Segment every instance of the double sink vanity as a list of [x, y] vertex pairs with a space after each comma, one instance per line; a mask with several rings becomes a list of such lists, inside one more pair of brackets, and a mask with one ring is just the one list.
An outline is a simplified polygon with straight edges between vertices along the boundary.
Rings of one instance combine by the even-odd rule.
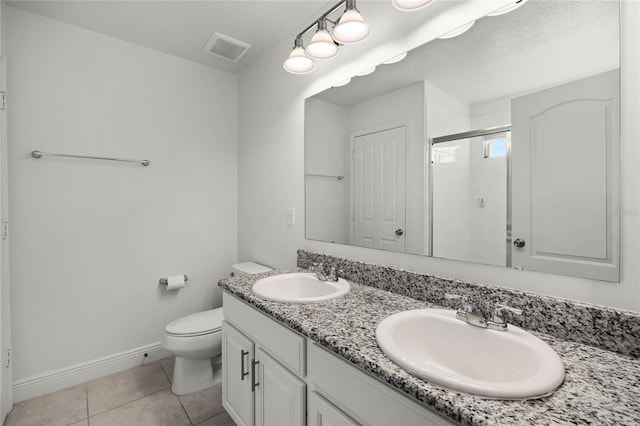
[[[341, 271], [334, 283], [331, 271], [295, 269], [221, 280], [224, 296], [223, 353], [223, 404], [237, 424], [441, 425], [446, 424], [494, 425], [501, 424], [640, 424], [640, 369], [638, 333], [640, 318], [637, 314], [619, 311], [420, 274], [300, 250], [297, 265], [305, 269], [320, 261]], [[582, 319], [583, 334], [571, 333], [573, 315]], [[563, 310], [563, 319], [554, 318], [548, 312]], [[546, 320], [553, 330], [536, 325]], [[588, 330], [589, 326], [601, 328], [598, 333]], [[602, 324], [609, 324], [612, 330], [602, 330]]]

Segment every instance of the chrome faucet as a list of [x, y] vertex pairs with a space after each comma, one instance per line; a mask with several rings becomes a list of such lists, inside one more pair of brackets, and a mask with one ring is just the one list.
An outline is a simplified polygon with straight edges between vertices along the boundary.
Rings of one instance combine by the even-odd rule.
[[507, 323], [501, 316], [502, 312], [505, 311], [510, 312], [514, 314], [521, 315], [523, 311], [503, 304], [497, 303], [494, 308], [491, 319], [487, 320], [479, 309], [469, 302], [466, 296], [463, 296], [451, 294], [445, 294], [445, 298], [450, 300], [459, 299], [461, 300], [461, 305], [456, 314], [456, 318], [475, 326], [501, 331], [507, 331]]
[[517, 315], [521, 315], [523, 312], [522, 310], [498, 303], [494, 307], [493, 311], [492, 318], [488, 323], [488, 328], [495, 330], [503, 331], [507, 331], [507, 323], [501, 316], [502, 312], [505, 311], [510, 312]]
[[321, 263], [316, 263], [314, 262], [310, 268], [311, 272], [314, 272], [319, 280], [327, 282], [337, 282], [339, 278], [335, 267], [331, 267], [327, 274], [325, 266]]

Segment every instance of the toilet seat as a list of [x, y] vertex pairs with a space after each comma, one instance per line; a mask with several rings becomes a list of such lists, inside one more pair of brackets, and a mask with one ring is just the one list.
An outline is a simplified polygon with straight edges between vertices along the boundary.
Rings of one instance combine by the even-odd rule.
[[171, 322], [165, 327], [165, 332], [169, 335], [180, 337], [191, 337], [209, 334], [220, 330], [223, 319], [223, 312], [222, 308], [214, 309], [196, 313], [182, 317]]

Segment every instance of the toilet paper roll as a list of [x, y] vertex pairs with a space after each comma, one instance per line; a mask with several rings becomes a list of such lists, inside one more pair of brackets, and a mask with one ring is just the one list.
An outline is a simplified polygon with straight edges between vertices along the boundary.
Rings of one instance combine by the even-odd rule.
[[185, 285], [185, 279], [184, 275], [173, 275], [175, 276], [171, 276], [167, 277], [167, 290], [176, 290], [184, 287]]

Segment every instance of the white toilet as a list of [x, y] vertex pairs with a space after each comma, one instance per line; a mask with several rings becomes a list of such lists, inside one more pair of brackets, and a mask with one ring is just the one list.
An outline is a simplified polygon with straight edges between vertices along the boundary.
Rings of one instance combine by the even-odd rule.
[[[176, 356], [172, 384], [172, 390], [175, 394], [180, 395], [198, 391], [212, 386], [220, 380], [221, 371], [219, 367], [214, 370], [215, 359], [219, 360], [221, 353], [221, 327], [223, 319], [223, 308], [218, 308], [185, 316], [169, 323], [165, 328], [165, 333], [162, 338], [162, 347]], [[271, 271], [271, 268], [252, 262], [233, 264], [233, 275], [248, 275]]]

